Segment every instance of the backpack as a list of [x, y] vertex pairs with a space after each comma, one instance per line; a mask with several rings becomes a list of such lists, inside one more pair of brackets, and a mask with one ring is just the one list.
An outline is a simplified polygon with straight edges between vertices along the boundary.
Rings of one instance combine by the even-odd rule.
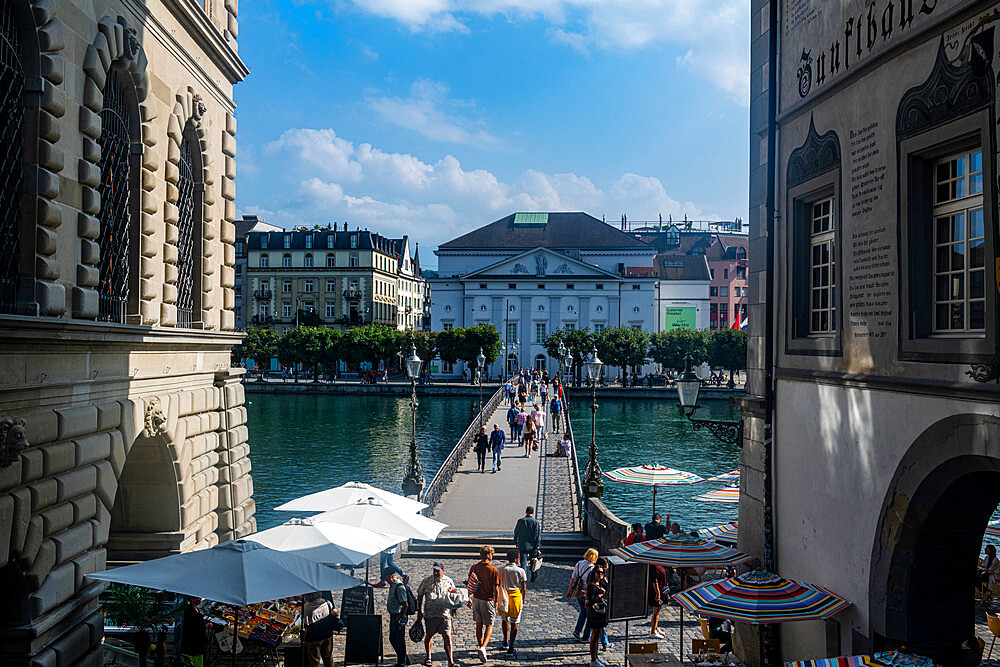
[[409, 586], [405, 584], [402, 584], [404, 588], [406, 593], [407, 601], [408, 613], [412, 614], [418, 611], [418, 607], [417, 600], [413, 592]]

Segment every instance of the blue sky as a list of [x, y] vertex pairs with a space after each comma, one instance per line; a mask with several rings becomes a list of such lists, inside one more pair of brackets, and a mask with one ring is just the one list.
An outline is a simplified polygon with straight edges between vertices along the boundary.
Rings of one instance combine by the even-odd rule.
[[395, 236], [408, 234], [422, 245], [424, 266], [437, 265], [430, 251], [439, 243], [512, 212], [534, 210], [582, 210], [617, 221], [623, 213], [634, 221], [662, 217], [729, 218], [745, 216], [748, 184], [748, 0], [258, 0], [244, 4], [240, 17], [239, 51], [252, 73], [238, 88], [238, 209], [285, 227], [337, 221]]

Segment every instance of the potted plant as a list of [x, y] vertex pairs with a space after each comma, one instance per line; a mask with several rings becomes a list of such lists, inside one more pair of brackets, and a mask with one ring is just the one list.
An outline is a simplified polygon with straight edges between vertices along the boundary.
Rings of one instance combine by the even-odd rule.
[[157, 649], [153, 663], [158, 666], [164, 662], [167, 626], [177, 618], [181, 607], [173, 593], [152, 590], [143, 587], [120, 584], [111, 584], [104, 595], [104, 610], [107, 621], [120, 626], [137, 628], [133, 640], [138, 655], [139, 665], [145, 667], [151, 642], [151, 633], [156, 636]]

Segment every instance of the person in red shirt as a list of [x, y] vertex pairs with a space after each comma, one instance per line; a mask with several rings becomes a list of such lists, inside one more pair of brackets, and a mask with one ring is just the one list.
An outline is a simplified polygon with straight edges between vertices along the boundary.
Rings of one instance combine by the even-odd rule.
[[627, 546], [645, 541], [645, 537], [643, 533], [642, 525], [639, 523], [633, 523], [631, 532], [628, 535], [624, 541], [624, 546]]
[[472, 588], [472, 581], [476, 581], [469, 604], [473, 611], [473, 617], [476, 629], [477, 649], [477, 654], [482, 664], [487, 661], [486, 647], [490, 639], [497, 612], [496, 606], [499, 595], [499, 572], [491, 563], [494, 552], [493, 547], [487, 545], [480, 548], [481, 560], [470, 568], [469, 575], [470, 588]]

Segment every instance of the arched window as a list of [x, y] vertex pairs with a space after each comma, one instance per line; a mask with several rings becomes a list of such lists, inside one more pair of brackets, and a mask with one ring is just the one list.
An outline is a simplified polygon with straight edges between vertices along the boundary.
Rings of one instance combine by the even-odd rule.
[[99, 240], [100, 255], [99, 266], [99, 312], [101, 320], [124, 323], [129, 297], [129, 261], [131, 209], [130, 201], [131, 181], [131, 170], [129, 162], [131, 141], [131, 124], [124, 89], [116, 69], [111, 69], [104, 90], [103, 108], [101, 112], [102, 130], [99, 142], [101, 149], [101, 182], [100, 186], [101, 206], [98, 217], [100, 225]]
[[0, 313], [14, 313], [16, 305], [20, 276], [21, 187], [23, 168], [22, 162], [24, 115], [22, 99], [25, 79], [20, 47], [10, 1], [0, 3], [0, 165]]
[[194, 253], [195, 245], [201, 237], [198, 221], [200, 208], [200, 170], [196, 164], [198, 153], [198, 143], [186, 134], [182, 143], [178, 167], [179, 171], [178, 190], [178, 238], [177, 245], [178, 255], [177, 300], [177, 327], [190, 327], [193, 321], [193, 315], [199, 303], [201, 268], [198, 259], [201, 253]]
[[269, 268], [269, 256], [266, 252], [260, 255], [260, 267], [265, 268]]
[[311, 269], [314, 265], [314, 259], [312, 254], [306, 254], [304, 258], [304, 266]]
[[328, 253], [326, 256], [326, 267], [335, 267], [335, 255], [332, 253]]
[[291, 255], [286, 253], [282, 258], [282, 264], [283, 268], [290, 268], [292, 265], [292, 260]]
[[537, 371], [544, 372], [546, 369], [546, 356], [541, 354], [535, 356], [535, 362], [534, 366]]
[[747, 253], [746, 248], [740, 246], [736, 248], [736, 260], [745, 260], [747, 257]]

